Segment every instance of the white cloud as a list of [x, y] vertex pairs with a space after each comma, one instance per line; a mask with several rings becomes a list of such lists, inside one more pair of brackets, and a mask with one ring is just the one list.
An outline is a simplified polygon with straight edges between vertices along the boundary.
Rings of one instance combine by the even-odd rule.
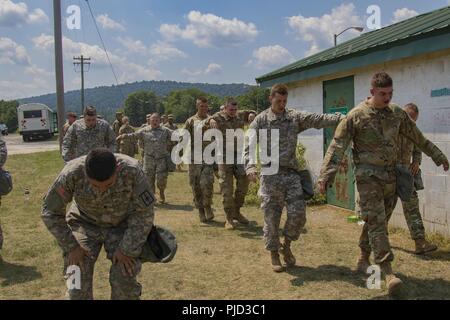
[[28, 97], [36, 95], [41, 94], [43, 90], [49, 90], [48, 86], [48, 82], [44, 81], [41, 79], [36, 78], [29, 81], [18, 81], [4, 80], [0, 80], [0, 95], [1, 99], [10, 100]]
[[169, 43], [160, 41], [158, 41], [158, 42], [152, 45], [149, 52], [153, 56], [152, 61], [172, 60], [173, 59], [186, 58], [187, 54], [175, 47]]
[[[109, 57], [119, 77], [119, 82], [126, 82], [142, 80], [153, 80], [161, 76], [161, 72], [150, 66], [142, 65], [131, 62], [126, 57], [122, 57], [112, 53], [108, 52]], [[109, 65], [105, 52], [101, 47], [81, 42], [76, 42], [66, 37], [63, 37], [64, 56], [68, 59], [72, 59], [72, 57], [81, 53], [86, 56], [91, 58], [91, 63], [97, 67], [108, 67]], [[40, 36], [33, 39], [36, 47], [48, 51], [53, 49], [53, 36], [42, 34]]]
[[22, 45], [17, 44], [16, 42], [9, 38], [4, 37], [0, 37], [0, 64], [8, 64], [26, 66], [30, 65], [30, 59], [27, 53], [26, 48]]
[[181, 70], [181, 74], [188, 76], [191, 80], [196, 77], [203, 75], [216, 75], [221, 73], [223, 69], [221, 65], [215, 63], [211, 63], [205, 68], [207, 69], [191, 70], [185, 68]]
[[14, 27], [30, 23], [30, 24], [37, 23], [48, 23], [49, 19], [43, 10], [39, 8], [31, 12], [28, 9], [28, 5], [22, 2], [16, 3], [10, 0], [0, 0], [0, 26], [9, 27]]
[[129, 37], [118, 37], [116, 40], [130, 52], [133, 53], [137, 53], [145, 55], [146, 54], [148, 49], [147, 48], [142, 41], [138, 40], [135, 40]]
[[393, 14], [393, 16], [392, 23], [396, 23], [416, 16], [419, 14], [415, 10], [411, 10], [407, 8], [400, 8], [402, 9], [397, 9]]
[[128, 53], [136, 53], [141, 55], [149, 57], [149, 64], [153, 64], [162, 61], [173, 60], [175, 59], [186, 58], [188, 55], [171, 44], [167, 42], [162, 41], [158, 41], [152, 45], [148, 48], [141, 40], [135, 40], [129, 37], [118, 37], [116, 40], [120, 43], [127, 49]]
[[213, 14], [203, 14], [197, 11], [190, 11], [187, 17], [188, 23], [183, 29], [179, 25], [163, 24], [160, 27], [160, 32], [166, 40], [172, 41], [179, 39], [189, 40], [199, 47], [234, 47], [248, 42], [256, 38], [258, 31], [256, 27], [253, 23], [246, 23], [235, 18], [231, 20], [220, 17]]
[[210, 63], [204, 72], [206, 74], [204, 75], [215, 74], [220, 74], [222, 71], [222, 66], [218, 64], [214, 63]]
[[[301, 15], [288, 17], [288, 26], [295, 32], [297, 39], [307, 42], [311, 45], [306, 55], [310, 55], [333, 45], [333, 34], [341, 31], [350, 26], [364, 26], [362, 19], [358, 16], [354, 6], [351, 2], [350, 4], [343, 4], [338, 7], [332, 9], [331, 14], [326, 14], [321, 17], [304, 17]], [[351, 36], [359, 35], [358, 31], [350, 30], [338, 38], [341, 42]]]
[[126, 30], [124, 26], [121, 24], [117, 22], [108, 16], [108, 14], [101, 14], [96, 17], [96, 21], [100, 24], [103, 29], [109, 30], [113, 30], [124, 31]]
[[277, 67], [288, 64], [294, 61], [294, 58], [290, 52], [285, 48], [279, 45], [270, 46], [262, 47], [253, 51], [253, 59], [248, 62], [249, 65], [253, 65], [260, 69]]
[[42, 9], [38, 8], [37, 7], [28, 17], [29, 24], [30, 23], [37, 23], [44, 22], [48, 23], [49, 22], [49, 18], [48, 17]]
[[53, 75], [53, 73], [39, 67], [35, 65], [31, 65], [25, 68], [25, 74], [30, 75], [34, 77], [52, 77]]

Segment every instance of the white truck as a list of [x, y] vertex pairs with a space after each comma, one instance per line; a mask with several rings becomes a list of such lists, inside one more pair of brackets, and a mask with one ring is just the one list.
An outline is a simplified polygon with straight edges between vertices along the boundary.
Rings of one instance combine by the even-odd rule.
[[23, 136], [23, 141], [27, 142], [32, 139], [40, 137], [47, 139], [52, 137], [58, 130], [57, 113], [44, 104], [36, 103], [22, 104], [17, 108], [19, 133]]

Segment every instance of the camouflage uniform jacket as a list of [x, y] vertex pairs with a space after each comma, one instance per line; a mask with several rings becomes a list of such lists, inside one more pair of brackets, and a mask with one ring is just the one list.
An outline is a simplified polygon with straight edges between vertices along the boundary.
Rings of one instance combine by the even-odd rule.
[[136, 133], [126, 134], [122, 136], [126, 137], [136, 137], [139, 141], [139, 145], [143, 147], [145, 157], [150, 157], [156, 159], [160, 159], [165, 157], [169, 155], [173, 143], [171, 140], [172, 131], [169, 129], [163, 126], [154, 129], [150, 126], [146, 126], [146, 127], [139, 129]]
[[[267, 147], [270, 151], [271, 135], [270, 129], [279, 129], [279, 166], [282, 168], [287, 168], [296, 170], [300, 169], [296, 156], [296, 150], [298, 142], [298, 134], [308, 129], [314, 128], [317, 129], [336, 126], [343, 117], [343, 116], [335, 114], [319, 114], [306, 112], [302, 112], [290, 109], [286, 109], [282, 114], [278, 115], [273, 112], [271, 108], [269, 108], [259, 114], [251, 124], [249, 128], [258, 131], [262, 129], [268, 130], [268, 145]], [[247, 174], [253, 173], [257, 173], [256, 164], [249, 163], [249, 148], [247, 144], [245, 149], [244, 156]], [[267, 165], [263, 163], [261, 165]]]
[[81, 156], [86, 155], [92, 150], [98, 148], [107, 148], [113, 152], [115, 152], [116, 146], [116, 137], [113, 131], [109, 125], [105, 120], [98, 119], [95, 128], [87, 128], [83, 119], [81, 119], [76, 121], [71, 125], [64, 138], [62, 146], [62, 156], [65, 162], [72, 160]]
[[422, 151], [432, 158], [439, 167], [446, 159], [445, 155], [431, 142], [427, 140], [409, 117], [407, 113], [397, 105], [391, 104], [383, 109], [376, 109], [366, 100], [350, 112], [345, 120], [341, 122], [336, 130], [333, 141], [330, 145], [326, 153], [319, 180], [332, 183], [348, 145], [353, 141], [353, 160], [356, 167], [356, 176], [360, 173], [379, 175], [380, 180], [386, 178], [386, 168], [393, 168], [397, 162], [398, 147], [400, 135], [406, 137], [419, 147]]
[[[49, 230], [54, 236], [64, 252], [68, 252], [79, 245], [65, 219], [74, 219], [83, 223], [105, 228], [114, 227], [121, 225], [126, 225], [126, 230], [119, 247], [123, 254], [132, 257], [138, 257], [152, 227], [154, 216], [154, 210], [153, 206], [154, 198], [150, 191], [148, 180], [136, 160], [124, 155], [115, 154], [118, 164], [117, 180], [114, 185], [105, 192], [101, 193], [92, 187], [85, 173], [85, 163], [86, 155], [69, 162], [61, 172], [45, 197], [43, 202], [42, 219]], [[79, 214], [70, 212], [66, 218], [66, 206], [73, 200]]]

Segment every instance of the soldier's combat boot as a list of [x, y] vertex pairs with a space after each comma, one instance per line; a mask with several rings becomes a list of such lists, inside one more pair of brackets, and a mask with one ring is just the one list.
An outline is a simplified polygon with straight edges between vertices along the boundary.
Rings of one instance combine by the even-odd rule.
[[380, 264], [381, 271], [385, 274], [386, 288], [387, 286], [389, 296], [394, 297], [398, 297], [400, 293], [403, 282], [398, 278], [395, 276], [392, 270], [391, 263], [389, 262], [384, 262]]
[[427, 240], [423, 239], [418, 239], [416, 240], [415, 241], [415, 251], [414, 253], [418, 255], [424, 254], [430, 252], [435, 251], [439, 248], [437, 246], [428, 242]]
[[225, 229], [230, 230], [234, 230], [235, 228], [235, 224], [233, 220], [233, 210], [227, 209], [225, 210], [226, 216]]
[[201, 223], [206, 223], [207, 221], [205, 213], [205, 209], [203, 208], [199, 208], [199, 218]]
[[370, 260], [370, 252], [368, 252], [361, 250], [360, 256], [358, 259], [355, 271], [364, 274], [366, 274], [368, 269], [371, 265]]
[[246, 225], [250, 224], [249, 223], [248, 219], [243, 216], [240, 211], [240, 208], [236, 208], [235, 211], [234, 216], [234, 220], [236, 220], [240, 223]]
[[206, 216], [206, 220], [208, 221], [212, 221], [214, 218], [214, 216], [212, 208], [209, 206], [205, 208]]
[[291, 242], [291, 241], [285, 239], [285, 241], [281, 248], [280, 249], [280, 253], [283, 257], [283, 259], [287, 267], [291, 267], [295, 265], [296, 263], [296, 259], [292, 253], [290, 246]]
[[273, 271], [279, 273], [284, 271], [285, 269], [282, 265], [280, 259], [280, 257], [278, 251], [271, 251], [271, 262]]
[[163, 189], [159, 189], [160, 193], [160, 203], [164, 204], [165, 202], [165, 196], [164, 191]]

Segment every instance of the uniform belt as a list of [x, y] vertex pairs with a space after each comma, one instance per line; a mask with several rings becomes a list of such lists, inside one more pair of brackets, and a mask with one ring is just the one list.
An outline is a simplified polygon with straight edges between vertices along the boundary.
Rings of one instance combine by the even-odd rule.
[[390, 171], [395, 170], [395, 165], [386, 166], [369, 164], [363, 164], [359, 163], [361, 164], [356, 164], [356, 168], [360, 168], [365, 169], [375, 170]]
[[[283, 173], [298, 172], [298, 170], [294, 168], [286, 166], [279, 166], [278, 171], [278, 173]], [[267, 168], [270, 167], [270, 164], [265, 164], [267, 165], [262, 165], [263, 168]]]

